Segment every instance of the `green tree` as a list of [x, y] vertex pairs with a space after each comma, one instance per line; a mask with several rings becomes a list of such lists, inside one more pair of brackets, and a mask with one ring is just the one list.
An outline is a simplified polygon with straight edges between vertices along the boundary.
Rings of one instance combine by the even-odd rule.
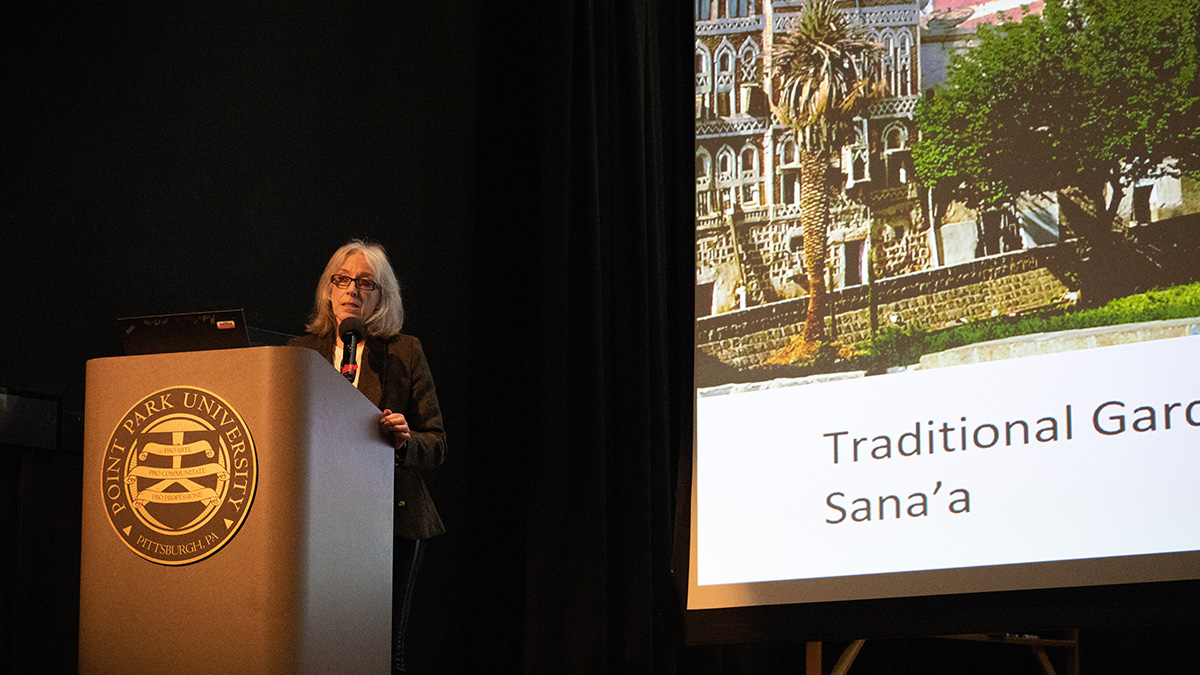
[[1129, 249], [1112, 229], [1121, 197], [1137, 180], [1168, 174], [1196, 173], [1200, 168], [1200, 0], [1047, 0], [1042, 16], [1026, 15], [1021, 21], [979, 28], [977, 46], [951, 60], [945, 87], [936, 87], [919, 103], [915, 115], [920, 135], [912, 150], [917, 177], [923, 184], [981, 210], [1011, 210], [1020, 194], [1057, 191], [1067, 227], [1081, 241], [1085, 260], [1079, 272], [1085, 298], [1094, 304], [1127, 292], [1138, 281], [1130, 266]]
[[770, 104], [779, 121], [796, 131], [800, 147], [801, 223], [809, 300], [804, 332], [805, 339], [812, 342], [824, 341], [825, 270], [828, 248], [827, 241], [831, 195], [837, 183], [832, 161], [853, 132], [853, 120], [865, 114], [868, 106], [882, 96], [882, 84], [870, 76], [867, 60], [879, 50], [832, 0], [810, 0], [801, 8], [796, 29], [782, 38], [773, 52], [773, 74], [779, 78], [778, 100]]

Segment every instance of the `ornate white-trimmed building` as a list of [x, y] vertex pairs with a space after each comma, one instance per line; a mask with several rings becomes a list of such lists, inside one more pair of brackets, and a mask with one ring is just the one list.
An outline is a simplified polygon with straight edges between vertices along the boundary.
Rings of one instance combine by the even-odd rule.
[[[697, 314], [701, 315], [807, 295], [799, 222], [799, 155], [794, 133], [771, 116], [766, 90], [775, 37], [793, 29], [803, 0], [694, 0], [695, 24]], [[839, 4], [885, 49], [878, 73], [886, 83], [886, 95], [860, 123], [857, 139], [843, 150], [839, 164], [845, 180], [829, 232], [831, 289], [860, 284], [866, 281], [868, 260], [874, 258], [877, 277], [919, 270], [929, 266], [928, 228], [917, 189], [913, 186], [909, 142], [916, 135], [911, 117], [920, 94], [920, 16], [923, 0], [844, 0]]]

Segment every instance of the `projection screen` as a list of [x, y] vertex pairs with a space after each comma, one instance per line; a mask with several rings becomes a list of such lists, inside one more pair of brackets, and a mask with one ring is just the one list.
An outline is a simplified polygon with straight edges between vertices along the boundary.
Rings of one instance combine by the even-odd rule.
[[[1200, 183], [1173, 158], [1119, 166], [1126, 176], [1104, 188], [1100, 202], [1081, 200], [1046, 169], [1044, 191], [1022, 190], [1006, 202], [982, 200], [966, 178], [953, 185], [928, 170], [937, 121], [934, 99], [964, 82], [957, 59], [984, 58], [979, 45], [1016, 31], [1005, 20], [1049, 21], [1058, 6], [932, 0], [836, 2], [836, 11], [875, 46], [857, 74], [880, 81], [881, 94], [847, 124], [846, 131], [824, 156], [806, 144], [795, 115], [787, 116], [787, 72], [779, 66], [807, 3], [695, 0], [696, 172], [696, 350], [686, 606], [689, 611], [1200, 580], [1200, 311]], [[1020, 118], [995, 130], [998, 145], [1017, 130], [1074, 137], [1067, 114], [1033, 129]], [[822, 212], [814, 185], [828, 191], [822, 223], [806, 223], [809, 212]], [[1085, 227], [1088, 217], [1102, 221], [1106, 250]], [[814, 182], [805, 163], [825, 161]], [[1142, 258], [1125, 267], [1117, 249]], [[1195, 134], [1196, 117], [1175, 132]], [[1092, 35], [1068, 35], [1085, 49]]]

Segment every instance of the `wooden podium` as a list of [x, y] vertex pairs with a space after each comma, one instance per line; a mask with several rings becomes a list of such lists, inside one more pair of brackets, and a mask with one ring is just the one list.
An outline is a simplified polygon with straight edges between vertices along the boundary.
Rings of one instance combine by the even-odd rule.
[[379, 410], [313, 350], [288, 347], [253, 348], [96, 359], [87, 363], [83, 478], [79, 673], [387, 673], [390, 661], [393, 453], [378, 429]]

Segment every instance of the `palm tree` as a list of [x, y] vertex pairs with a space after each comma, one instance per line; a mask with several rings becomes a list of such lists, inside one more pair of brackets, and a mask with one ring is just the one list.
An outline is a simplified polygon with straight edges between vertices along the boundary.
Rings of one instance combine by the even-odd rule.
[[809, 285], [809, 302], [803, 336], [809, 342], [824, 341], [825, 272], [831, 195], [836, 186], [832, 161], [854, 131], [854, 119], [864, 116], [870, 104], [882, 97], [883, 85], [872, 76], [868, 61], [882, 47], [868, 39], [846, 14], [837, 8], [835, 0], [809, 0], [801, 9], [796, 29], [782, 38], [774, 50], [772, 74], [780, 78], [778, 101], [771, 101], [771, 109], [782, 123], [795, 130], [800, 145], [801, 183], [801, 223], [806, 271]]

